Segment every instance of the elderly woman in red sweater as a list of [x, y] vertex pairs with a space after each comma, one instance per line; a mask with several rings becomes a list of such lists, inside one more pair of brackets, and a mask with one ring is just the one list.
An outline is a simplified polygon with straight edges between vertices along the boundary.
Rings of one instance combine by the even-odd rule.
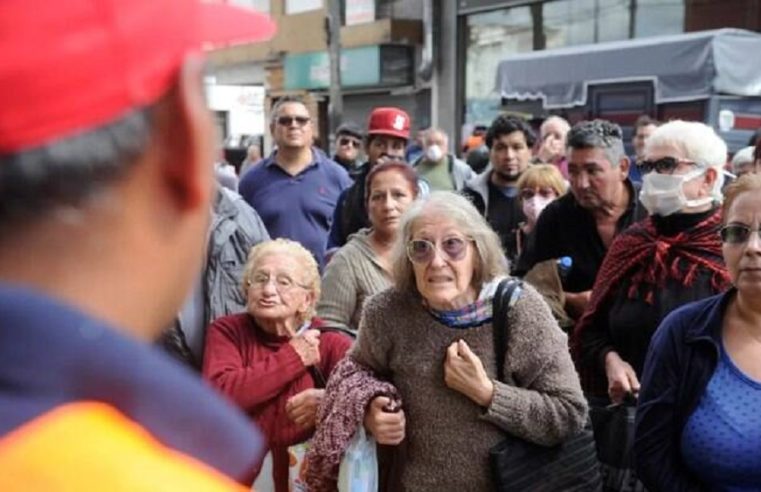
[[351, 345], [351, 339], [339, 333], [320, 331], [321, 322], [312, 316], [320, 291], [320, 279], [317, 265], [312, 255], [298, 243], [284, 239], [263, 242], [251, 249], [244, 273], [244, 290], [247, 297], [247, 312], [218, 318], [208, 328], [205, 348], [203, 376], [249, 415], [267, 437], [272, 458], [272, 474], [276, 492], [288, 492], [289, 446], [306, 441], [313, 434], [317, 409], [323, 395], [324, 381]]

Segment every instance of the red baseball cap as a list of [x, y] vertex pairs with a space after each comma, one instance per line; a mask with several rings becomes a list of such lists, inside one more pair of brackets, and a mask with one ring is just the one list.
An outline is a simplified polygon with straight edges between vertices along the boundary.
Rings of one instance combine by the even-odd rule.
[[409, 139], [410, 131], [410, 117], [406, 112], [398, 108], [392, 107], [379, 107], [372, 110], [368, 122], [368, 135], [387, 135], [405, 139]]
[[275, 24], [266, 16], [247, 9], [207, 0], [1, 0], [0, 6], [0, 154], [31, 148], [108, 123], [132, 109], [148, 105], [158, 100], [171, 85], [187, 54], [230, 44], [266, 40], [275, 33]]

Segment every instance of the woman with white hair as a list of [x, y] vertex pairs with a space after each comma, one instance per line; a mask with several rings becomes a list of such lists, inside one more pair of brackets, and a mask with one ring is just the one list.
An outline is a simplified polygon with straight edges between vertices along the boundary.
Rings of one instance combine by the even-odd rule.
[[653, 334], [665, 315], [684, 304], [711, 296], [729, 287], [729, 278], [722, 258], [719, 234], [721, 216], [719, 208], [727, 150], [725, 143], [710, 127], [698, 122], [672, 121], [659, 127], [647, 141], [644, 160], [640, 164], [644, 177], [639, 199], [651, 214], [616, 237], [602, 264], [594, 285], [590, 302], [574, 333], [574, 345], [585, 391], [589, 396], [620, 402], [628, 395], [636, 396], [648, 347]]
[[451, 192], [436, 192], [412, 205], [403, 216], [392, 257], [393, 287], [370, 298], [365, 305], [357, 339], [349, 357], [391, 383], [400, 391], [402, 408], [390, 412], [388, 396], [373, 397], [365, 407], [364, 424], [379, 444], [398, 445], [405, 439], [408, 451], [401, 471], [399, 490], [493, 490], [488, 458], [490, 448], [505, 439], [505, 433], [543, 446], [558, 444], [580, 430], [586, 419], [586, 405], [567, 347], [567, 340], [539, 293], [526, 284], [503, 322], [507, 329], [507, 347], [504, 366], [505, 381], [498, 381], [493, 333], [492, 302], [498, 284], [507, 274], [507, 264], [497, 235], [467, 199]]
[[[322, 321], [314, 317], [316, 303], [320, 293], [320, 279], [317, 264], [312, 254], [297, 242], [285, 239], [278, 239], [260, 243], [251, 249], [244, 271], [243, 290], [247, 299], [247, 312], [220, 317], [207, 330], [203, 370], [204, 377], [244, 411], [265, 435], [272, 458], [272, 480], [275, 492], [287, 492], [289, 488], [289, 446], [306, 441], [314, 431], [317, 409], [324, 393], [324, 381], [351, 345], [350, 337], [333, 332], [321, 332]], [[261, 470], [252, 470], [255, 477]]]

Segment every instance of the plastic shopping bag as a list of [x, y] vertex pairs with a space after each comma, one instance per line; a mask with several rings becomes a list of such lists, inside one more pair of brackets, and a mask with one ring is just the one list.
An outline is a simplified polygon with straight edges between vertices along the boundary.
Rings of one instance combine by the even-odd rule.
[[375, 439], [367, 436], [363, 425], [360, 424], [359, 428], [350, 442], [339, 467], [338, 488], [339, 492], [378, 492], [378, 469]]
[[288, 447], [289, 461], [289, 488], [290, 492], [308, 492], [306, 481], [306, 468], [308, 465], [306, 458], [306, 454], [309, 448], [309, 441]]
[[[289, 463], [288, 476], [289, 474], [288, 486], [290, 492], [307, 492], [307, 487], [305, 479], [307, 463], [306, 454], [309, 448], [309, 441], [293, 445], [288, 447], [288, 457]], [[253, 484], [252, 489], [257, 492], [274, 492], [275, 488], [273, 477], [272, 453], [268, 452], [264, 460], [262, 467], [258, 476]]]

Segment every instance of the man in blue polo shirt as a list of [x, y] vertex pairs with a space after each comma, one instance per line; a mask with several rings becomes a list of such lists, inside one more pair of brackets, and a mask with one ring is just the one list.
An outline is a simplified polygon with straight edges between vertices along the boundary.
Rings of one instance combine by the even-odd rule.
[[278, 149], [244, 175], [239, 185], [239, 192], [244, 198], [259, 214], [272, 238], [284, 237], [297, 241], [312, 252], [321, 268], [323, 267], [328, 234], [338, 197], [352, 182], [346, 170], [317, 148], [311, 146], [313, 139], [313, 122], [306, 105], [299, 99], [287, 97], [278, 101], [273, 108], [270, 129]]

